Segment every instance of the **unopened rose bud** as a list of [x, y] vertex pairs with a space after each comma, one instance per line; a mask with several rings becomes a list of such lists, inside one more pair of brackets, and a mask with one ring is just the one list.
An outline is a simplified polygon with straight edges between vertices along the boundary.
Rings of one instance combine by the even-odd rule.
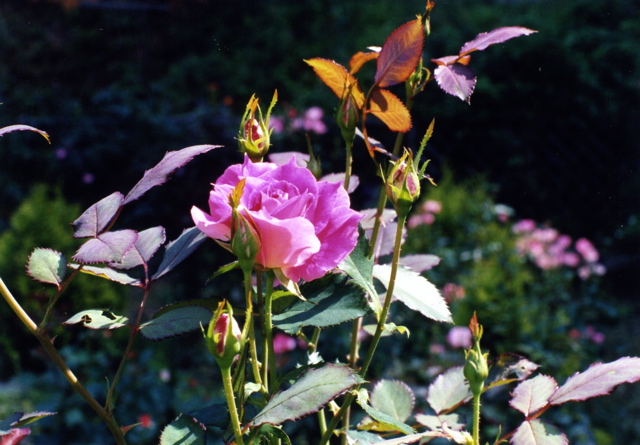
[[389, 199], [394, 205], [399, 216], [402, 215], [406, 216], [414, 203], [418, 198], [420, 194], [420, 176], [417, 171], [413, 161], [413, 157], [411, 151], [405, 150], [404, 155], [396, 161], [393, 167], [387, 177], [385, 183], [387, 195]]
[[232, 309], [228, 302], [224, 301], [220, 304], [210, 323], [205, 337], [206, 345], [210, 353], [214, 356], [220, 367], [230, 367], [236, 357], [240, 353], [242, 346], [242, 334], [238, 324], [234, 318]]
[[342, 99], [338, 109], [336, 118], [338, 127], [340, 128], [343, 138], [348, 145], [354, 140], [356, 128], [358, 121], [358, 109], [350, 89]]
[[239, 148], [241, 152], [246, 153], [253, 162], [260, 162], [270, 147], [270, 137], [272, 129], [269, 128], [269, 120], [271, 111], [277, 100], [277, 91], [273, 98], [265, 118], [263, 118], [261, 109], [258, 104], [258, 99], [253, 95], [248, 103], [240, 125], [238, 137]]
[[482, 353], [480, 346], [480, 340], [482, 336], [483, 330], [482, 326], [478, 324], [477, 318], [474, 312], [469, 326], [472, 336], [474, 345], [464, 353], [466, 358], [463, 369], [463, 373], [469, 384], [472, 394], [477, 397], [482, 393], [484, 387], [484, 383], [489, 374], [488, 357], [488, 353]]

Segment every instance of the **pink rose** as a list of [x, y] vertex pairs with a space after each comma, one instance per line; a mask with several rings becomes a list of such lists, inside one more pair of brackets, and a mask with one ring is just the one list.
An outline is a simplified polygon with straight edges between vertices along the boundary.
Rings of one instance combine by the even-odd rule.
[[319, 278], [346, 258], [356, 245], [358, 234], [357, 226], [362, 216], [350, 208], [349, 196], [340, 183], [334, 182], [317, 181], [308, 169], [297, 166], [293, 157], [284, 166], [266, 162], [253, 163], [245, 156], [244, 163], [230, 166], [215, 183], [209, 197], [209, 215], [196, 207], [190, 210], [196, 227], [210, 237], [223, 241], [230, 241], [231, 210], [229, 195], [240, 180], [246, 179], [238, 211], [253, 223], [261, 242], [261, 247], [256, 258], [256, 263], [267, 269], [281, 269], [284, 275], [296, 283], [301, 279], [309, 281]]

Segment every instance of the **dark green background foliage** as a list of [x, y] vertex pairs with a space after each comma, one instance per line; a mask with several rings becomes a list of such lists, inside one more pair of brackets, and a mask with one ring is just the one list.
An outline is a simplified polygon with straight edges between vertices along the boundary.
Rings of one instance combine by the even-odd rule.
[[[501, 241], [504, 255], [489, 257], [488, 262], [460, 264], [448, 257], [428, 277], [440, 286], [454, 277], [475, 296], [453, 308], [457, 323], [464, 324], [473, 308], [487, 313], [487, 333], [506, 350], [530, 354], [565, 375], [595, 356], [607, 358], [639, 354], [637, 324], [628, 322], [640, 314], [636, 301], [640, 256], [638, 123], [640, 119], [640, 13], [636, 0], [526, 0], [504, 1], [439, 0], [432, 14], [432, 33], [426, 44], [426, 60], [453, 54], [479, 33], [503, 26], [523, 26], [540, 31], [472, 55], [471, 65], [479, 78], [470, 106], [430, 85], [414, 106], [413, 128], [405, 142], [414, 149], [431, 119], [436, 118], [435, 134], [426, 151], [433, 160], [428, 171], [441, 183], [438, 189], [427, 188], [426, 196], [444, 200], [439, 229], [420, 232], [420, 242], [407, 248], [444, 255]], [[78, 1], [79, 6], [68, 10], [51, 1], [4, 0], [0, 6], [0, 127], [20, 123], [34, 126], [51, 134], [52, 146], [34, 133], [13, 133], [0, 138], [0, 275], [18, 294], [33, 294], [34, 285], [17, 276], [33, 247], [55, 247], [70, 256], [77, 245], [63, 240], [72, 233], [67, 225], [86, 207], [116, 190], [126, 193], [165, 152], [200, 143], [225, 144], [176, 172], [172, 181], [125, 208], [117, 228], [143, 229], [161, 223], [172, 240], [191, 223], [190, 205], [205, 207], [210, 185], [227, 165], [240, 161], [235, 139], [240, 117], [251, 94], [256, 93], [265, 108], [276, 87], [281, 101], [273, 113], [319, 105], [326, 111], [329, 133], [311, 136], [312, 145], [333, 172], [344, 162], [341, 139], [331, 117], [338, 101], [301, 59], [323, 56], [346, 65], [352, 53], [383, 43], [386, 35], [422, 11], [424, 0], [306, 1], [122, 0]], [[540, 277], [540, 271], [524, 266], [509, 249], [509, 230], [483, 216], [494, 200], [513, 206], [518, 217], [546, 221], [574, 238], [589, 237], [599, 249], [608, 272], [594, 289], [579, 288], [573, 279], [560, 275]], [[143, 411], [165, 424], [179, 411], [199, 408], [216, 392], [210, 375], [191, 361], [189, 347], [169, 354], [162, 343], [134, 358], [133, 377], [123, 382], [122, 399], [132, 424]], [[152, 309], [181, 299], [229, 294], [235, 283], [202, 286], [216, 266], [231, 261], [228, 255], [211, 244], [156, 288]], [[118, 336], [105, 342], [96, 332], [61, 338], [80, 365], [92, 362], [82, 354], [95, 349], [101, 370], [87, 371], [96, 391], [104, 391], [103, 371], [115, 367]], [[97, 303], [127, 312], [138, 299], [90, 278], [73, 290], [76, 300], [61, 300], [62, 310], [83, 310]], [[68, 414], [41, 422], [44, 426], [60, 421], [53, 431], [64, 432], [66, 443], [82, 443], [81, 411], [64, 392], [52, 395], [49, 405], [34, 408], [64, 411]], [[592, 322], [607, 330], [607, 350], [563, 352], [566, 328]], [[353, 202], [357, 209], [376, 206], [378, 181], [362, 144], [355, 147], [355, 172], [362, 180]], [[37, 354], [17, 354], [16, 344], [3, 334], [0, 382], [14, 372], [42, 363]], [[425, 345], [442, 334], [417, 329], [409, 341], [392, 343], [399, 357], [424, 355]], [[612, 428], [623, 437], [597, 436], [597, 443], [627, 443], [639, 434], [631, 424]], [[278, 151], [307, 149], [301, 134], [276, 137]], [[576, 412], [559, 423], [574, 424], [581, 443], [594, 443], [595, 438], [581, 437], [590, 418], [575, 419]], [[618, 399], [616, 424], [638, 412], [637, 408]], [[393, 138], [372, 118], [371, 134], [391, 147]], [[24, 373], [1, 391], [32, 386], [32, 374]], [[459, 184], [442, 176], [446, 164], [459, 181], [482, 173], [484, 179]], [[588, 405], [593, 418], [611, 417], [596, 409], [602, 398]], [[159, 383], [158, 372], [166, 367], [173, 371], [170, 382]], [[395, 369], [404, 379], [415, 370], [409, 362]], [[157, 430], [139, 432], [139, 444], [156, 436]], [[359, 74], [365, 86], [373, 71], [369, 66]], [[343, 357], [345, 348], [326, 354]], [[16, 324], [6, 325], [10, 332], [22, 329]], [[398, 309], [400, 321], [412, 318]], [[59, 382], [54, 371], [45, 378]], [[487, 182], [497, 186], [487, 193]], [[56, 184], [46, 189], [37, 183]]]

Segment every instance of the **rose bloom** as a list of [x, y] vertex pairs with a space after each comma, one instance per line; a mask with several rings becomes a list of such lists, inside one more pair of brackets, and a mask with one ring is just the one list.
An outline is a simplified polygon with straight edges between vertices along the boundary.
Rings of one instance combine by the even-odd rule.
[[285, 276], [295, 282], [301, 280], [310, 281], [321, 277], [329, 270], [337, 266], [355, 247], [358, 235], [358, 223], [363, 216], [351, 209], [349, 196], [340, 183], [336, 182], [317, 181], [308, 169], [297, 166], [293, 157], [284, 165], [263, 162], [253, 164], [246, 155], [244, 162], [229, 167], [215, 183], [209, 197], [209, 214], [194, 206], [190, 212], [197, 228], [213, 239], [229, 242], [232, 210], [229, 201], [229, 195], [240, 180], [245, 179], [244, 189], [238, 209], [253, 225], [261, 241], [261, 247], [256, 258], [256, 263], [266, 269], [280, 269]]

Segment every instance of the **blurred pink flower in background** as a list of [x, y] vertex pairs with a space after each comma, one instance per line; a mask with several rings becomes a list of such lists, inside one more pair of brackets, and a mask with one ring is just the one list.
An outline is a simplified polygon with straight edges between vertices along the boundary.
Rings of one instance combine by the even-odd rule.
[[471, 347], [472, 337], [471, 331], [467, 327], [455, 326], [448, 331], [447, 338], [447, 343], [453, 348], [467, 348]]
[[583, 280], [593, 275], [603, 275], [606, 271], [605, 267], [597, 262], [600, 254], [589, 240], [581, 238], [576, 241], [574, 247], [575, 251], [570, 251], [572, 240], [568, 235], [561, 234], [555, 229], [548, 227], [538, 228], [533, 220], [525, 219], [513, 224], [512, 231], [520, 236], [516, 241], [516, 248], [521, 255], [529, 257], [540, 269], [549, 270], [564, 266], [576, 268], [578, 276]]
[[289, 108], [284, 116], [280, 116], [272, 115], [269, 124], [275, 133], [281, 133], [299, 131], [309, 132], [319, 134], [325, 134], [328, 130], [324, 120], [324, 113], [322, 109], [314, 106], [306, 110], [300, 116], [296, 108]]
[[576, 242], [575, 246], [576, 250], [580, 253], [586, 262], [591, 263], [597, 262], [599, 259], [599, 253], [590, 241], [584, 238], [579, 238]]
[[274, 335], [273, 340], [274, 354], [282, 354], [294, 350], [297, 346], [297, 342], [295, 338], [285, 334], [279, 332]]
[[459, 300], [464, 298], [466, 294], [464, 287], [458, 285], [453, 283], [446, 283], [443, 288], [442, 292], [445, 299], [449, 304], [453, 301]]
[[442, 206], [440, 202], [433, 200], [426, 200], [422, 205], [422, 210], [426, 212], [428, 212], [436, 214], [440, 213]]

